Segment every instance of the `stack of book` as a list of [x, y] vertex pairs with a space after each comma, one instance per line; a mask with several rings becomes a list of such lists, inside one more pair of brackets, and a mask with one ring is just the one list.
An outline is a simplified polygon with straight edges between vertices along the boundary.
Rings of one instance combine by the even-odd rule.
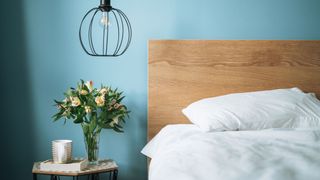
[[47, 160], [40, 163], [40, 165], [39, 169], [42, 171], [78, 171], [83, 171], [88, 165], [88, 161], [85, 159], [73, 159], [70, 163], [62, 164], [54, 163], [53, 160], [49, 159], [51, 160]]

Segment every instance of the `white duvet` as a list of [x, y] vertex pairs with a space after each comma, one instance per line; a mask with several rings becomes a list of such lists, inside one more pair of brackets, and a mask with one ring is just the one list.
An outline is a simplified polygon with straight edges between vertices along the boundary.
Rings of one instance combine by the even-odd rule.
[[277, 129], [254, 131], [247, 131], [207, 132], [201, 132], [198, 128], [193, 125], [169, 125], [163, 129], [152, 141], [151, 140], [141, 152], [152, 158], [149, 169], [149, 180], [235, 180], [293, 180], [297, 179], [306, 180], [320, 180], [320, 129]]

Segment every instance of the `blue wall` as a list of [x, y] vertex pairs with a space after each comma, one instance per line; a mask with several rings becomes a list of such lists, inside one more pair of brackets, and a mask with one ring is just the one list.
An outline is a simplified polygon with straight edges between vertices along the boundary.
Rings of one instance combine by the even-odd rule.
[[[14, 162], [18, 162], [23, 159], [18, 173], [13, 174], [11, 180], [30, 175], [32, 161], [43, 160], [50, 157], [50, 140], [66, 138], [74, 140], [74, 155], [79, 156], [84, 156], [84, 146], [81, 128], [71, 123], [52, 123], [50, 118], [54, 113], [53, 98], [62, 98], [62, 93], [67, 87], [74, 86], [79, 79], [92, 80], [98, 85], [102, 83], [118, 87], [126, 93], [126, 103], [132, 111], [131, 118], [126, 125], [124, 134], [117, 134], [108, 130], [102, 132], [100, 157], [109, 157], [115, 159], [120, 167], [120, 179], [147, 179], [146, 158], [141, 155], [140, 151], [146, 142], [147, 122], [147, 40], [152, 39], [320, 39], [320, 0], [314, 0], [181, 0], [163, 0], [159, 1], [143, 0], [113, 0], [113, 6], [122, 9], [130, 19], [133, 27], [133, 38], [132, 43], [127, 53], [117, 59], [88, 57], [81, 49], [78, 38], [78, 28], [81, 19], [88, 9], [97, 5], [99, 0], [17, 0], [13, 2], [6, 1], [1, 3], [1, 17], [10, 17], [2, 23], [1, 60], [1, 89], [6, 94], [4, 98], [5, 102], [12, 100], [22, 103], [23, 107], [14, 105], [0, 109], [4, 117], [1, 121], [5, 131], [1, 131], [8, 140], [5, 160], [12, 163], [10, 167], [14, 167]], [[6, 177], [10, 171], [1, 176]], [[10, 8], [13, 12], [9, 15]], [[11, 89], [2, 89], [6, 87]]]

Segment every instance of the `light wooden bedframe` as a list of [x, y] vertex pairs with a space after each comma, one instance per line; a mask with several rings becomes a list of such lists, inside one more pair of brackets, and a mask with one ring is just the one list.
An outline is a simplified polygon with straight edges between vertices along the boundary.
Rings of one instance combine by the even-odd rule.
[[228, 93], [252, 91], [279, 88], [298, 87], [307, 92], [315, 92], [319, 98], [320, 92], [320, 41], [288, 40], [151, 40], [149, 43], [149, 61], [148, 65], [149, 77], [148, 116], [148, 138], [149, 140], [157, 134], [161, 128], [168, 124], [173, 124], [190, 123], [183, 115], [180, 111], [189, 104], [202, 98], [223, 95]]

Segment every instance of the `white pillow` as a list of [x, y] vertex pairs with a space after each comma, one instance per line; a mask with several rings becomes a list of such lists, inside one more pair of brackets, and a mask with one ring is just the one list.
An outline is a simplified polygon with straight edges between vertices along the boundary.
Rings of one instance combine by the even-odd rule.
[[309, 94], [303, 93], [299, 88], [292, 88], [290, 89], [281, 89], [243, 93], [239, 93], [204, 99], [200, 100], [189, 105], [189, 106], [182, 110], [183, 114], [194, 124], [195, 124], [205, 131], [238, 130], [254, 130], [270, 128], [295, 128], [300, 127], [302, 128], [320, 126], [320, 103], [313, 94]]

